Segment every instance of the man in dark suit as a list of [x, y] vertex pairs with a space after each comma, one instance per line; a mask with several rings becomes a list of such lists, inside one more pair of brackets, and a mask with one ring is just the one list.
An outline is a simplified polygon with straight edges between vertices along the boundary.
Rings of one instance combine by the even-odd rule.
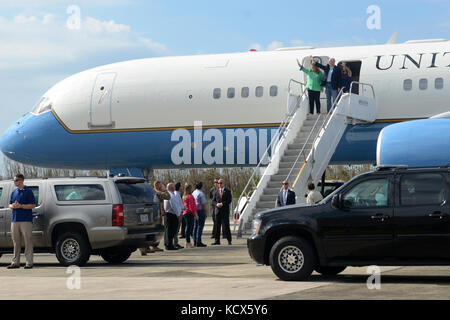
[[[213, 221], [213, 227], [211, 237], [213, 239], [217, 238], [216, 237], [216, 231], [217, 227], [215, 213], [215, 205], [211, 202], [211, 214]], [[214, 184], [210, 190], [209, 195], [209, 197], [211, 200], [212, 201], [216, 192], [218, 188], [218, 178], [215, 178], [214, 180]]]
[[279, 192], [277, 199], [277, 207], [279, 207], [296, 204], [295, 203], [295, 198], [296, 196], [294, 191], [289, 190], [289, 184], [287, 180], [283, 181], [283, 190]]
[[318, 62], [314, 60], [311, 55], [312, 64], [316, 65], [320, 69], [324, 70], [324, 77], [322, 82], [322, 86], [325, 86], [327, 99], [327, 112], [330, 112], [331, 106], [332, 108], [332, 103], [336, 100], [338, 93], [342, 86], [341, 81], [342, 83], [342, 73], [340, 67], [336, 65], [334, 58], [330, 58], [328, 64], [325, 66]]
[[215, 242], [211, 245], [220, 245], [220, 241], [221, 229], [228, 241], [228, 245], [232, 245], [232, 240], [229, 222], [230, 207], [232, 200], [232, 196], [231, 191], [226, 188], [225, 189], [224, 180], [219, 178], [218, 184], [218, 188], [214, 194], [212, 201], [213, 206], [214, 205], [215, 209], [214, 213], [216, 217], [215, 220], [216, 220], [217, 228], [215, 234]]

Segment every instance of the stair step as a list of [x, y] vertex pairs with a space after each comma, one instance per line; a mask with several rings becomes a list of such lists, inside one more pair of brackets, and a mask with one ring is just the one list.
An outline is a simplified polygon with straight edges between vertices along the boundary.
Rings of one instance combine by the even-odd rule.
[[[300, 149], [292, 149], [290, 150], [286, 150], [284, 154], [284, 156], [298, 156], [302, 150]], [[311, 145], [307, 147], [302, 151], [304, 151], [303, 153], [305, 156], [308, 155], [311, 150], [312, 146]]]
[[261, 195], [260, 200], [261, 201], [273, 201], [271, 202], [275, 203], [277, 197], [272, 195]]
[[266, 188], [281, 188], [282, 186], [281, 182], [277, 181], [269, 181]]
[[277, 188], [265, 188], [263, 192], [263, 195], [269, 195], [278, 194], [279, 190], [280, 192], [280, 187], [275, 187]]
[[[301, 150], [305, 145], [305, 143], [300, 143], [296, 142], [288, 145], [287, 150], [296, 150], [301, 151]], [[312, 142], [307, 144], [306, 143], [306, 147], [312, 148]]]
[[279, 167], [280, 168], [292, 168], [292, 166], [293, 166], [295, 162], [280, 162]]
[[271, 201], [260, 201], [256, 204], [256, 208], [259, 209], [273, 209], [275, 206], [275, 200]]
[[[280, 168], [277, 173], [277, 174], [287, 176], [291, 170], [291, 168]], [[293, 171], [292, 169], [293, 173], [295, 171], [295, 167]]]

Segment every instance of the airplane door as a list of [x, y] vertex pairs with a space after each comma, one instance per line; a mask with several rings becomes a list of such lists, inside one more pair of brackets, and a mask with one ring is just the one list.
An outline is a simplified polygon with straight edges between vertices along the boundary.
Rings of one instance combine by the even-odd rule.
[[96, 79], [92, 93], [90, 111], [90, 120], [91, 118], [90, 126], [97, 127], [112, 127], [113, 125], [111, 109], [112, 93], [116, 76], [116, 73], [104, 73], [98, 75]]

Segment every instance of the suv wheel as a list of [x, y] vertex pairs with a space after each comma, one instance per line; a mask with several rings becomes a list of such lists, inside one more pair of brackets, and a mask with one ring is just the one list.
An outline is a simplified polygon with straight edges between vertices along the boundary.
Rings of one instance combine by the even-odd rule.
[[86, 237], [76, 232], [67, 232], [58, 236], [56, 243], [56, 256], [58, 260], [62, 265], [67, 266], [74, 265], [81, 266], [87, 263], [90, 257], [90, 247]]
[[325, 276], [334, 276], [340, 273], [346, 269], [346, 266], [319, 266], [315, 268], [315, 271]]
[[119, 264], [125, 262], [131, 255], [136, 249], [135, 248], [121, 247], [111, 247], [113, 248], [109, 248], [102, 250], [100, 254], [103, 259], [107, 262], [111, 264]]
[[311, 274], [316, 263], [316, 257], [314, 251], [308, 241], [302, 238], [291, 236], [280, 238], [271, 249], [269, 259], [272, 270], [280, 279], [287, 281], [301, 281], [307, 279]]

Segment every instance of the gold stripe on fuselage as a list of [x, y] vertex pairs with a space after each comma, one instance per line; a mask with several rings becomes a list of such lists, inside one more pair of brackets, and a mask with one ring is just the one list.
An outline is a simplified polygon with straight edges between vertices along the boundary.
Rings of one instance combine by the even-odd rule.
[[[53, 109], [51, 111], [55, 118], [68, 133], [75, 134], [102, 133], [130, 132], [136, 132], [159, 131], [167, 131], [181, 129], [189, 130], [193, 130], [196, 128], [193, 126], [165, 127], [147, 128], [120, 129], [103, 129], [81, 130], [73, 130], [68, 127], [56, 113]], [[202, 126], [202, 129], [245, 128], [273, 127], [275, 128], [280, 126], [282, 123], [264, 123], [262, 124], [245, 124], [223, 125], [208, 125]], [[422, 118], [416, 118], [412, 119], [384, 119], [376, 120], [375, 123], [393, 123], [424, 119]]]

